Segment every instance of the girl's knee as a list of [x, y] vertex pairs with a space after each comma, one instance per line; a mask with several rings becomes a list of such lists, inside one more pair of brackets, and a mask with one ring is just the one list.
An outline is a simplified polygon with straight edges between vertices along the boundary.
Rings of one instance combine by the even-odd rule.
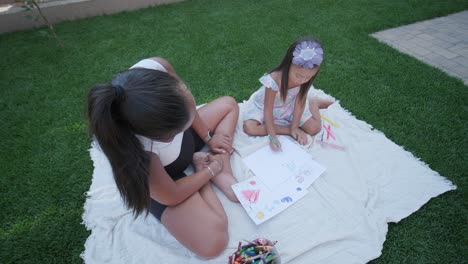
[[306, 133], [312, 136], [314, 136], [315, 135], [321, 131], [321, 122], [319, 119], [318, 121], [310, 122], [311, 123], [306, 123], [302, 128]]
[[314, 124], [311, 129], [311, 134], [312, 136], [315, 135], [321, 131], [321, 122], [318, 122]]

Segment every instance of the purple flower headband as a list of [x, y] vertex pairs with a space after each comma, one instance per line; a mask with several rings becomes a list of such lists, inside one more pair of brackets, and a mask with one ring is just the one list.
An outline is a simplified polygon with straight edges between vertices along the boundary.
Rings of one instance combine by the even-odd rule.
[[293, 56], [292, 63], [299, 66], [310, 69], [320, 65], [323, 60], [323, 50], [320, 45], [316, 42], [308, 40], [300, 43], [296, 46], [293, 52]]

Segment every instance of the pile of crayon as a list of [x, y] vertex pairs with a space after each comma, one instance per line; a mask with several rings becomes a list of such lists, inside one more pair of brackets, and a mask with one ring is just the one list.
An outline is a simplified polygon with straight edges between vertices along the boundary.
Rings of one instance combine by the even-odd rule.
[[274, 246], [277, 242], [271, 242], [266, 239], [260, 238], [253, 241], [249, 241], [244, 246], [240, 241], [239, 243], [237, 251], [232, 254], [229, 258], [229, 264], [279, 264], [279, 258], [278, 253]]

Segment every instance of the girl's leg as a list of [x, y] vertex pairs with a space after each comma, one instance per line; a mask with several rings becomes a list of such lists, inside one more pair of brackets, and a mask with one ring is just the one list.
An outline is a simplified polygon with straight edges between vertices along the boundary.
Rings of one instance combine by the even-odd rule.
[[231, 187], [233, 184], [237, 183], [237, 181], [234, 177], [232, 173], [232, 169], [230, 159], [230, 155], [232, 154], [226, 153], [225, 154], [221, 154], [224, 166], [222, 171], [212, 179], [212, 181], [225, 195], [230, 201], [235, 202], [239, 202], [239, 201]]
[[307, 120], [300, 128], [308, 134], [312, 136], [316, 135], [321, 129], [322, 123], [320, 114], [319, 109], [328, 107], [333, 101], [317, 98], [319, 97], [310, 97], [309, 99], [308, 97], [309, 103], [309, 109], [312, 114], [312, 117]]
[[307, 120], [301, 127], [302, 130], [308, 134], [312, 136], [315, 136], [322, 128], [322, 119], [320, 116], [319, 108], [318, 108], [317, 104], [311, 101], [309, 103], [309, 107], [311, 114], [312, 112], [312, 117]]
[[[216, 133], [221, 133], [229, 136], [233, 139], [234, 131], [237, 124], [239, 113], [238, 103], [231, 97], [224, 96], [209, 103], [197, 110], [200, 117], [210, 130]], [[222, 154], [224, 167], [222, 172], [215, 176], [212, 180], [215, 185], [225, 194], [227, 198], [234, 202], [239, 202], [230, 186], [238, 182], [233, 175], [230, 163], [230, 154], [226, 154]]]
[[214, 203], [219, 203], [217, 196], [213, 194], [207, 194], [211, 196], [210, 203], [204, 199], [201, 193], [197, 192], [180, 204], [165, 209], [161, 218], [161, 222], [176, 239], [191, 251], [200, 256], [206, 258], [210, 258], [218, 256], [226, 248], [228, 241], [228, 229], [227, 218], [220, 216], [218, 212], [212, 208]]
[[[256, 120], [245, 120], [243, 124], [243, 129], [246, 134], [253, 136], [264, 136], [268, 135], [266, 128], [266, 126], [260, 123]], [[274, 123], [274, 127], [276, 134], [281, 135], [290, 135], [290, 128], [287, 126], [283, 126], [275, 124]]]

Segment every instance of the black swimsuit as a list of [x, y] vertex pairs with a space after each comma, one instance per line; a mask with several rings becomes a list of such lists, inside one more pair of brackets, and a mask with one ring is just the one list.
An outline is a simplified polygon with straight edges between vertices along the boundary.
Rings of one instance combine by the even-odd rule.
[[[166, 171], [171, 177], [175, 181], [187, 176], [184, 171], [192, 162], [194, 152], [200, 151], [205, 144], [204, 142], [192, 128], [190, 128], [184, 132], [182, 141], [181, 146], [181, 150], [179, 156], [171, 163], [165, 166], [164, 167]], [[158, 202], [151, 198], [151, 205], [150, 212], [160, 221], [162, 214], [167, 207], [167, 205], [162, 204]]]

